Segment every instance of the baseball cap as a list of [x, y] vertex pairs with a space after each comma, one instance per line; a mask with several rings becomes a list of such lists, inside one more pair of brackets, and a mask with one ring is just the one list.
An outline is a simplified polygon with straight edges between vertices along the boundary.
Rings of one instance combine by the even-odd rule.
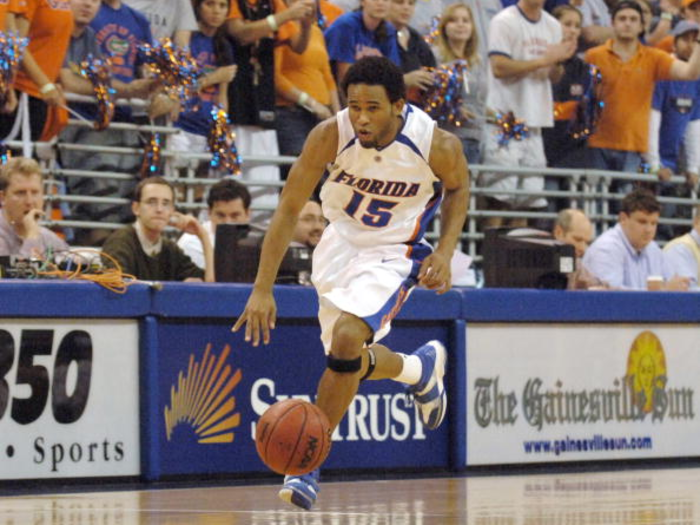
[[700, 33], [700, 26], [695, 22], [687, 20], [681, 20], [675, 27], [672, 31], [672, 35], [674, 39], [679, 37], [689, 32], [695, 31]]
[[612, 7], [610, 11], [611, 18], [614, 19], [618, 12], [624, 9], [632, 9], [638, 12], [643, 21], [644, 17], [643, 12], [639, 4], [633, 0], [621, 0]]

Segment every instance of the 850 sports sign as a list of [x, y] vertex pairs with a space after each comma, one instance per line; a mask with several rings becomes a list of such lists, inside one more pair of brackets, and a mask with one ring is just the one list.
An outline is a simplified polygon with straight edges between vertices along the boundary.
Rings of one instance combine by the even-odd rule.
[[0, 320], [0, 479], [31, 479], [48, 478], [128, 476], [139, 474], [138, 327], [136, 321], [80, 319], [74, 320]]

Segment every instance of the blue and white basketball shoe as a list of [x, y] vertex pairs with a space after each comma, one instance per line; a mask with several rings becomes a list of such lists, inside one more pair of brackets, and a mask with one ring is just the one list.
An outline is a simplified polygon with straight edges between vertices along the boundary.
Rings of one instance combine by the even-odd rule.
[[415, 404], [423, 425], [429, 429], [436, 429], [444, 419], [447, 405], [447, 398], [443, 380], [446, 366], [446, 350], [443, 344], [438, 341], [433, 340], [419, 348], [412, 354], [420, 358], [422, 365], [422, 372], [420, 380], [416, 385], [410, 386], [407, 390], [409, 394], [413, 396]]
[[300, 476], [295, 476], [289, 475], [285, 476], [283, 486], [277, 496], [282, 500], [305, 510], [310, 510], [315, 503], [320, 489], [318, 482], [320, 475], [319, 468], [307, 474]]

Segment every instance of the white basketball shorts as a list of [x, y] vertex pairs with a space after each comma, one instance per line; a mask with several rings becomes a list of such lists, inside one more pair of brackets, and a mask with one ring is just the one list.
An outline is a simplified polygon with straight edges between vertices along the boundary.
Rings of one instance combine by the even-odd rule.
[[375, 343], [389, 333], [392, 319], [396, 316], [416, 284], [421, 262], [433, 249], [425, 242], [413, 245], [400, 244], [373, 246], [357, 246], [339, 235], [331, 224], [326, 229], [313, 255], [312, 281], [319, 295], [319, 320], [321, 327], [321, 338], [326, 353], [330, 353], [333, 327], [341, 313], [346, 312], [363, 319], [373, 331], [373, 338], [367, 343]]

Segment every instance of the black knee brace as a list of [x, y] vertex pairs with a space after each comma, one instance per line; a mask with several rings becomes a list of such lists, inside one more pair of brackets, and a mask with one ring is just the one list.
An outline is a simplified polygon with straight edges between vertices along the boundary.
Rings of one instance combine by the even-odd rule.
[[338, 359], [329, 354], [327, 357], [327, 368], [335, 372], [340, 373], [355, 373], [361, 370], [362, 362], [362, 358], [360, 357], [350, 360]]
[[368, 349], [368, 357], [369, 361], [368, 368], [366, 372], [360, 380], [363, 381], [369, 378], [373, 372], [376, 366], [376, 357], [374, 352], [370, 349]]

